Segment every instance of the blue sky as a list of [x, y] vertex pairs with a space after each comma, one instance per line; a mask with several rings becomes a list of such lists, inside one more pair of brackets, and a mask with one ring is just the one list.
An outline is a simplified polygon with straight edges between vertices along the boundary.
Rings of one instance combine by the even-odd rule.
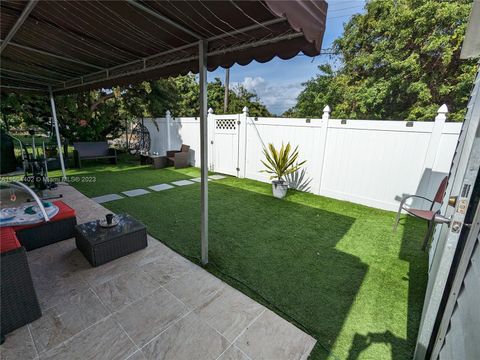
[[[317, 67], [322, 63], [335, 61], [330, 56], [324, 55], [313, 58], [302, 55], [288, 60], [283, 60], [276, 58], [265, 64], [258, 63], [254, 61], [246, 66], [234, 65], [230, 71], [230, 79], [231, 85], [241, 83], [251, 90], [256, 92], [262, 101], [272, 113], [279, 115], [295, 104], [295, 100], [302, 88], [301, 84], [318, 74]], [[363, 11], [365, 0], [330, 0], [328, 9], [326, 30], [322, 48], [330, 48], [334, 40], [343, 33], [343, 25], [352, 15]], [[224, 81], [225, 70], [220, 68], [215, 71], [208, 73], [209, 81], [218, 76]]]

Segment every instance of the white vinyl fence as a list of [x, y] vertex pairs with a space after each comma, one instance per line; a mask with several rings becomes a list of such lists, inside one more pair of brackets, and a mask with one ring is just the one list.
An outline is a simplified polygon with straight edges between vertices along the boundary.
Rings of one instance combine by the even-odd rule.
[[[246, 107], [242, 114], [218, 115], [209, 110], [208, 120], [209, 142], [209, 168], [216, 172], [268, 182], [268, 175], [262, 172], [263, 147], [270, 143], [278, 147], [287, 142], [299, 147], [300, 159], [307, 161], [302, 170], [288, 179], [291, 187], [317, 194], [388, 210], [396, 210], [400, 198], [406, 194], [415, 194], [432, 198], [442, 178], [448, 173], [462, 124], [446, 122], [447, 110], [445, 104], [438, 111], [435, 121], [425, 122], [350, 120], [330, 119], [330, 107], [325, 107], [322, 119], [249, 117]], [[200, 166], [200, 151], [199, 118], [173, 118], [168, 111], [165, 118], [147, 119], [145, 123], [151, 134], [151, 150], [162, 154], [171, 149], [179, 149], [182, 143], [191, 146], [191, 165]]]

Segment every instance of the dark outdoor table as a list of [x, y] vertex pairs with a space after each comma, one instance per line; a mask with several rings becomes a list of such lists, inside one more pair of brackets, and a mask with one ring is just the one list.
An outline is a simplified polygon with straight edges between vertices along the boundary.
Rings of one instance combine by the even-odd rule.
[[153, 168], [158, 169], [165, 168], [167, 165], [167, 157], [159, 155], [145, 155], [141, 154], [140, 157], [140, 161], [141, 165], [146, 165], [151, 164]]
[[151, 160], [149, 156], [149, 155], [144, 154], [140, 154], [140, 164], [142, 165], [146, 165], [151, 164]]
[[165, 156], [155, 155], [150, 155], [150, 157], [153, 168], [158, 169], [165, 168], [167, 165], [167, 159]]
[[110, 228], [105, 228], [100, 225], [98, 220], [77, 225], [75, 229], [75, 238], [77, 247], [87, 259], [91, 265], [95, 267], [142, 249], [147, 247], [147, 234], [145, 225], [144, 225], [132, 217], [126, 214], [118, 214], [119, 224]]

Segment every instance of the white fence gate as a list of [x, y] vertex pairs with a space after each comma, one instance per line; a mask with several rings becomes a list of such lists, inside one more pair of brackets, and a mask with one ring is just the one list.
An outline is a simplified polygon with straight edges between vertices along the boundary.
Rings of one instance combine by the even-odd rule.
[[212, 147], [211, 153], [213, 157], [211, 161], [210, 169], [217, 172], [234, 176], [238, 176], [239, 168], [240, 123], [240, 115], [211, 115], [209, 120], [213, 122], [214, 127], [213, 136], [210, 143]]

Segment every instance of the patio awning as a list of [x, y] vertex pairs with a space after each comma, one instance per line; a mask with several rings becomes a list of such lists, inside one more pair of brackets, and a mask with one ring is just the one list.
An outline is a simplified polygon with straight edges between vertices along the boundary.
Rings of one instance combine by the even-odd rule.
[[[168, 0], [144, 1], [130, 0], [104, 1], [86, 0], [74, 1], [2, 0], [1, 5], [0, 47], [1, 61], [1, 91], [49, 93], [58, 147], [62, 148], [53, 93], [59, 94], [126, 84], [195, 72], [199, 73], [201, 179], [201, 260], [204, 265], [208, 262], [208, 187], [207, 70], [213, 70], [220, 66], [227, 68], [236, 63], [244, 65], [254, 60], [264, 63], [277, 56], [287, 60], [301, 51], [310, 57], [319, 54], [325, 27], [327, 4], [325, 0], [259, 1], [186, 1]], [[61, 151], [59, 154], [63, 178], [67, 178]]]
[[261, 1], [83, 1], [33, 1], [2, 0], [1, 5], [1, 91], [24, 91], [47, 92], [50, 85], [55, 93], [69, 93], [92, 89], [132, 83], [193, 72], [198, 72], [198, 40], [207, 41], [207, 68], [211, 71], [220, 66], [226, 68], [236, 63], [244, 65], [254, 60], [266, 62], [277, 56], [286, 60], [302, 52], [310, 57], [320, 53], [326, 18], [327, 4], [324, 0], [288, 1], [265, 0]]

